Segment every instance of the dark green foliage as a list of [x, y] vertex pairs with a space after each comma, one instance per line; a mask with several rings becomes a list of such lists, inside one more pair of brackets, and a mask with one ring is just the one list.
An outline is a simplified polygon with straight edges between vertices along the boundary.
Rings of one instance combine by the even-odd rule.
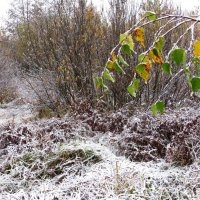
[[174, 62], [178, 65], [183, 64], [186, 62], [186, 53], [185, 49], [181, 48], [176, 48], [178, 49], [174, 49], [171, 53], [171, 57]]
[[200, 89], [200, 78], [198, 77], [193, 77], [191, 80], [192, 87], [192, 91], [194, 92], [198, 92]]

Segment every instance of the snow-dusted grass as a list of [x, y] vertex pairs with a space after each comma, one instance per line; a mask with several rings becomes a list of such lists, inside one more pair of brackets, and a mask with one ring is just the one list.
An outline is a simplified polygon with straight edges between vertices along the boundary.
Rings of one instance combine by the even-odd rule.
[[[133, 162], [123, 156], [119, 156], [116, 143], [121, 141], [127, 131], [132, 136], [130, 129], [124, 130], [122, 134], [114, 134], [108, 131], [104, 133], [96, 131], [92, 131], [90, 126], [85, 122], [66, 115], [65, 119], [53, 119], [23, 124], [22, 121], [23, 116], [33, 116], [29, 107], [21, 105], [12, 108], [8, 106], [0, 110], [1, 116], [0, 120], [3, 125], [8, 124], [10, 117], [10, 113], [16, 113], [20, 123], [14, 123], [12, 128], [9, 127], [1, 132], [6, 143], [6, 138], [11, 139], [10, 143], [2, 144], [0, 151], [0, 200], [94, 200], [98, 199], [105, 200], [181, 200], [185, 199], [192, 200], [200, 200], [200, 162], [197, 156], [192, 165], [181, 167], [174, 166], [161, 159], [156, 161], [144, 162]], [[81, 151], [86, 152], [90, 152], [89, 157], [81, 154], [69, 159], [65, 153], [70, 152]], [[139, 119], [134, 118], [129, 120], [128, 124], [139, 123]], [[59, 160], [52, 164], [52, 159]], [[3, 121], [5, 115], [6, 120]], [[94, 161], [93, 156], [96, 156]]]
[[65, 172], [60, 175], [56, 176], [51, 179], [34, 179], [34, 177], [30, 178], [30, 169], [26, 168], [17, 170], [23, 170], [23, 175], [19, 178], [13, 178], [12, 174], [1, 174], [0, 179], [0, 189], [1, 187], [0, 199], [4, 200], [11, 199], [25, 199], [29, 200], [36, 199], [46, 200], [61, 199], [74, 199], [78, 200], [85, 199], [108, 199], [112, 200], [119, 199], [187, 199], [194, 199], [198, 200], [200, 193], [194, 188], [200, 183], [200, 167], [198, 162], [188, 167], [180, 168], [171, 166], [163, 161], [157, 162], [146, 162], [139, 163], [130, 161], [124, 157], [119, 157], [112, 153], [109, 148], [104, 146], [103, 144], [95, 143], [88, 139], [84, 141], [74, 141], [55, 148], [55, 151], [79, 149], [90, 150], [94, 151], [97, 155], [101, 155], [102, 161], [96, 163], [89, 166], [79, 165], [76, 164], [65, 168]]

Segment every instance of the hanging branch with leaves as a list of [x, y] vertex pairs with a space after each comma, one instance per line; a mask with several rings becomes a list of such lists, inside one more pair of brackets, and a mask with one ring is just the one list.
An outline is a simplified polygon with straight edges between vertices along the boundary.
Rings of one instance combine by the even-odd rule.
[[[174, 15], [164, 14], [158, 16], [156, 13], [148, 11], [141, 20], [130, 29], [124, 33], [120, 35], [119, 42], [112, 50], [101, 76], [96, 78], [97, 86], [99, 88], [103, 88], [104, 92], [109, 91], [109, 87], [106, 85], [105, 80], [115, 83], [115, 73], [125, 75], [125, 71], [124, 68], [129, 67], [129, 63], [126, 61], [125, 56], [131, 59], [136, 56], [138, 61], [137, 65], [134, 68], [135, 73], [127, 89], [128, 93], [133, 97], [136, 97], [142, 80], [146, 85], [151, 77], [151, 73], [154, 67], [159, 67], [162, 69], [163, 73], [171, 77], [170, 81], [165, 85], [163, 90], [156, 102], [151, 107], [154, 116], [157, 112], [164, 113], [165, 105], [163, 101], [161, 100], [163, 96], [167, 91], [169, 86], [178, 78], [182, 75], [185, 74], [189, 85], [193, 93], [200, 91], [200, 75], [199, 71], [200, 59], [200, 41], [195, 39], [194, 29], [200, 21], [194, 17]], [[186, 25], [187, 27], [183, 33], [182, 32], [177, 41], [173, 44], [172, 48], [168, 51], [167, 56], [164, 57], [163, 49], [166, 43], [165, 38], [175, 30], [182, 25]], [[145, 45], [145, 28], [149, 25], [162, 21], [163, 19], [168, 21], [157, 30], [151, 45], [147, 49]], [[188, 47], [178, 47], [179, 44], [190, 31], [191, 39]], [[134, 49], [136, 43], [138, 43], [145, 51], [139, 54]], [[174, 74], [172, 72], [172, 63], [179, 67], [179, 71]], [[194, 64], [195, 69], [191, 68]]]

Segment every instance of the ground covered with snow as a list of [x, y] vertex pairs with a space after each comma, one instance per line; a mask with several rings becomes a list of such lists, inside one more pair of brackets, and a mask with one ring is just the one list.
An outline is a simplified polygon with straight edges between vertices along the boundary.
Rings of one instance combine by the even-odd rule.
[[183, 199], [194, 200], [200, 200], [200, 108], [198, 103], [190, 107], [186, 106], [172, 110], [168, 109], [163, 116], [153, 117], [149, 111], [133, 108], [129, 104], [119, 111], [108, 113], [95, 110], [84, 104], [61, 119], [54, 118], [47, 120], [32, 120], [36, 117], [30, 104], [17, 105], [13, 103], [0, 107], [0, 123], [1, 127], [0, 140], [0, 199], [24, 200], [93, 200], [97, 199], [114, 200], [179, 200]]

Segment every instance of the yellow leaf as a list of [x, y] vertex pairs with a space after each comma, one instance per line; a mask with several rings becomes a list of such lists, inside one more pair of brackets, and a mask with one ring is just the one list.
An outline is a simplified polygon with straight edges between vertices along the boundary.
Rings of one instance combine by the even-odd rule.
[[106, 67], [111, 70], [114, 70], [114, 62], [110, 60], [108, 60], [106, 64]]
[[194, 47], [193, 53], [195, 57], [199, 57], [200, 55], [200, 41], [199, 40], [195, 40], [193, 45]]
[[142, 28], [136, 28], [135, 30], [134, 28], [133, 35], [136, 41], [140, 42], [143, 47], [145, 47], [144, 42], [144, 29]]
[[160, 52], [155, 48], [151, 50], [150, 50], [149, 54], [150, 52], [150, 56], [154, 62], [159, 64], [163, 64], [163, 60]]

